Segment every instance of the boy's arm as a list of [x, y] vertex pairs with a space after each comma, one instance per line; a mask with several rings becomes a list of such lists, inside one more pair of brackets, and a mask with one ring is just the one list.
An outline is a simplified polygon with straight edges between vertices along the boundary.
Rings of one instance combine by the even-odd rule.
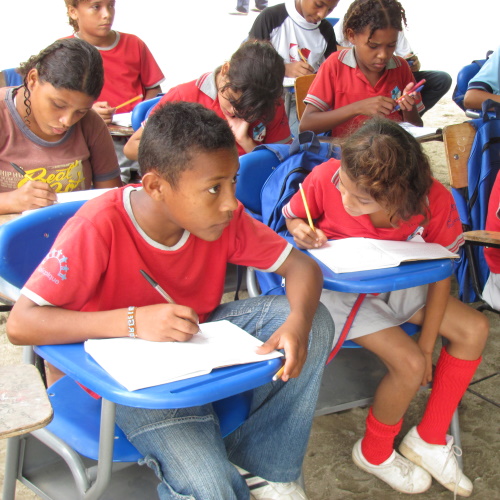
[[52, 205], [57, 201], [57, 196], [53, 189], [47, 183], [40, 181], [32, 181], [24, 183], [21, 187], [8, 192], [0, 193], [0, 214], [20, 213], [26, 210], [35, 209]]
[[286, 381], [290, 378], [298, 377], [306, 360], [308, 348], [308, 338], [314, 316], [318, 305], [323, 283], [323, 277], [320, 269], [314, 260], [296, 249], [293, 249], [285, 261], [276, 272], [285, 278], [287, 295], [290, 305], [290, 314], [285, 321], [258, 351], [263, 354], [270, 352], [274, 349], [284, 349], [286, 358], [282, 380]]
[[138, 154], [139, 146], [143, 131], [143, 126], [140, 126], [128, 140], [124, 147], [123, 151], [126, 157], [131, 160], [138, 160]]
[[471, 89], [466, 92], [464, 99], [464, 105], [466, 109], [482, 109], [482, 104], [485, 100], [490, 99], [500, 103], [500, 95], [493, 94], [479, 89]]
[[162, 93], [161, 86], [157, 85], [159, 86], [153, 87], [155, 88], [146, 89], [145, 93], [144, 100], [148, 100], [157, 97], [157, 94]]
[[418, 342], [418, 344], [422, 351], [426, 361], [426, 365], [422, 385], [425, 385], [432, 380], [432, 355], [436, 341], [450, 294], [451, 286], [451, 277], [441, 281], [429, 284], [427, 298], [425, 308], [425, 313], [420, 336]]
[[[16, 345], [33, 345], [60, 344], [81, 342], [91, 338], [106, 338], [125, 337], [129, 336], [128, 325], [128, 310], [125, 308], [107, 311], [91, 312], [74, 311], [52, 306], [40, 306], [22, 294], [11, 311], [7, 323], [7, 334], [11, 342]], [[185, 341], [199, 331], [197, 314], [189, 307], [173, 304], [156, 304], [137, 308], [135, 314], [137, 336], [142, 339], [154, 341]]]

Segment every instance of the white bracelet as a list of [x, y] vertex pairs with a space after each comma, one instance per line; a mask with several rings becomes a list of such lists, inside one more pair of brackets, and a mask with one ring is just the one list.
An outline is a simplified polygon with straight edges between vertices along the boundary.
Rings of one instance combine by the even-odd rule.
[[136, 307], [131, 305], [128, 309], [127, 315], [128, 333], [129, 337], [134, 338], [138, 338], [136, 331], [136, 321], [135, 317]]

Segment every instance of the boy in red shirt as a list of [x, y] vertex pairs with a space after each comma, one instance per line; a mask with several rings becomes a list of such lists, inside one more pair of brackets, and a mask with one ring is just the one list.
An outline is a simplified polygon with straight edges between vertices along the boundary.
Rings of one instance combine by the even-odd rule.
[[[254, 499], [286, 498], [301, 500], [307, 498], [296, 481], [300, 474], [325, 361], [331, 346], [334, 327], [330, 315], [319, 302], [323, 279], [319, 266], [268, 228], [250, 217], [235, 197], [235, 185], [239, 163], [234, 138], [227, 122], [199, 104], [180, 102], [166, 104], [146, 122], [138, 159], [144, 173], [141, 186], [130, 186], [108, 193], [85, 204], [61, 231], [51, 251], [26, 284], [10, 316], [8, 325], [9, 339], [16, 344], [47, 344], [80, 342], [90, 338], [133, 336], [153, 341], [187, 341], [198, 331], [198, 321], [228, 319], [264, 342], [259, 352], [284, 349], [286, 357], [282, 379], [254, 389], [250, 418], [234, 433], [222, 440], [218, 420], [211, 405], [175, 410], [152, 410], [117, 406], [117, 423], [160, 478], [159, 498], [170, 498], [174, 495], [210, 500], [250, 498], [248, 486], [233, 464], [267, 480], [251, 491]], [[227, 262], [256, 267], [286, 277], [287, 296], [267, 296], [221, 304]], [[151, 275], [176, 302], [166, 304], [140, 274], [141, 268]], [[135, 330], [129, 334], [127, 319], [129, 314], [135, 315]], [[64, 279], [49, 279], [63, 273]]]

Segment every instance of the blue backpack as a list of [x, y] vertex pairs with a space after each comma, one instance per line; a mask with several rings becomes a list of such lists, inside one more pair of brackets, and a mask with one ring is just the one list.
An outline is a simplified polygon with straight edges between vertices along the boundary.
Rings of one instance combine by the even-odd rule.
[[[500, 167], [500, 104], [488, 99], [483, 104], [483, 117], [470, 121], [476, 131], [467, 165], [468, 177], [468, 185], [465, 192], [456, 189], [452, 189], [453, 194], [464, 230], [484, 230], [486, 221], [490, 193]], [[479, 292], [483, 289], [489, 275], [489, 269], [484, 257], [484, 247], [474, 245], [469, 248], [471, 255], [466, 259], [462, 257], [456, 266], [456, 273], [459, 284], [459, 298], [465, 302], [473, 302], [480, 299], [474, 288], [474, 279], [469, 258], [474, 261], [477, 273]]]
[[[307, 131], [299, 134], [291, 145], [281, 144], [272, 144], [260, 145], [256, 149], [264, 148], [274, 153], [280, 162], [264, 184], [261, 191], [262, 222], [282, 236], [289, 236], [286, 226], [285, 218], [282, 214], [282, 209], [299, 188], [299, 186], [314, 167], [326, 161], [330, 158], [340, 156], [339, 150], [328, 143], [321, 143], [313, 132]], [[256, 271], [257, 279], [263, 295], [285, 294], [284, 284], [281, 276], [273, 273], [267, 273]]]

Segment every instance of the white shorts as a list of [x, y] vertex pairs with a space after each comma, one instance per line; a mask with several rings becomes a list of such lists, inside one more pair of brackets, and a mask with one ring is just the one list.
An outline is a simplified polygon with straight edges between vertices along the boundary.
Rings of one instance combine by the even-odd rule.
[[497, 310], [500, 310], [500, 274], [490, 273], [482, 294], [484, 300], [492, 307]]
[[[387, 328], [403, 324], [425, 305], [428, 285], [421, 286], [373, 295], [367, 294], [345, 339], [349, 340], [380, 331]], [[329, 309], [335, 324], [335, 333], [334, 346], [340, 336], [342, 329], [358, 295], [357, 293], [346, 293], [327, 290], [323, 290], [320, 301]]]

